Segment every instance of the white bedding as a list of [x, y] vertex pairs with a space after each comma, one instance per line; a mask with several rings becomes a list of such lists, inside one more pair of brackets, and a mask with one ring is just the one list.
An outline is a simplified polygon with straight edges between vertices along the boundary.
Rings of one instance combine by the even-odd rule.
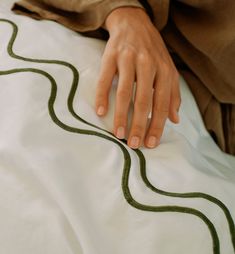
[[[195, 102], [185, 82], [181, 78], [182, 105], [180, 111], [180, 125], [167, 123], [160, 146], [151, 150], [142, 148], [137, 153], [107, 132], [112, 130], [113, 109], [115, 101], [115, 83], [111, 93], [111, 110], [104, 119], [97, 117], [94, 111], [94, 101], [95, 89], [104, 42], [94, 39], [86, 38], [55, 23], [47, 21], [35, 21], [29, 18], [12, 14], [9, 9], [13, 1], [4, 0], [0, 2], [0, 182], [0, 254], [144, 254], [235, 254], [235, 158], [222, 153], [213, 141], [205, 129]], [[65, 61], [72, 65], [61, 62], [43, 62], [39, 59]], [[76, 89], [76, 69], [79, 73], [79, 83]], [[72, 103], [71, 88], [74, 88], [75, 95]], [[81, 122], [78, 117], [88, 122]]]

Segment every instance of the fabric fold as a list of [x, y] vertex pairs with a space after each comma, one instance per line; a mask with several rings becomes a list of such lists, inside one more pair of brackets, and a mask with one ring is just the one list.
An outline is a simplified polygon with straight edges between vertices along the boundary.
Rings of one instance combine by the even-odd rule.
[[[150, 0], [146, 1], [142, 0], [113, 0], [92, 0], [88, 1], [82, 0], [59, 1], [53, 0], [22, 0], [14, 4], [12, 10], [17, 13], [26, 15], [38, 19], [47, 19], [56, 21], [73, 30], [95, 37], [102, 37], [105, 33], [102, 27], [106, 18], [112, 10], [119, 7], [128, 6], [144, 8], [151, 18], [152, 22], [161, 33], [170, 53], [179, 58], [181, 63], [185, 64], [187, 71], [187, 82], [194, 95], [202, 115], [205, 125], [223, 151], [228, 152], [235, 151], [235, 142], [232, 142], [235, 130], [234, 120], [235, 110], [235, 74], [234, 70], [235, 62], [235, 14], [235, 2], [231, 0], [223, 2], [207, 0], [202, 2], [195, 0], [183, 0], [179, 1], [161, 0]], [[182, 72], [179, 65], [175, 62], [177, 69]], [[205, 113], [205, 104], [207, 104], [207, 109], [209, 113]], [[209, 99], [213, 98], [213, 103], [209, 103]], [[195, 76], [200, 82], [195, 82]], [[217, 118], [216, 123], [214, 118]]]
[[139, 2], [135, 0], [116, 0], [112, 1], [108, 0], [102, 1], [98, 0], [92, 1], [62, 1], [48, 0], [50, 1], [42, 0], [23, 0], [14, 4], [12, 8], [13, 11], [19, 14], [23, 14], [38, 19], [46, 19], [55, 21], [62, 24], [67, 27], [73, 30], [80, 32], [87, 32], [94, 31], [102, 27], [105, 20], [109, 13], [115, 9], [120, 7], [129, 6], [143, 8]]

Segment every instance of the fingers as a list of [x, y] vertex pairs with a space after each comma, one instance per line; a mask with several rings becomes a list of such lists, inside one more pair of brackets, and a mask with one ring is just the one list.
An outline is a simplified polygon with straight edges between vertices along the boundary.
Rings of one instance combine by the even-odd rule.
[[110, 53], [104, 53], [102, 60], [101, 65], [100, 75], [98, 81], [96, 93], [96, 99], [95, 103], [96, 113], [100, 116], [101, 116], [105, 115], [108, 109], [110, 87], [111, 87], [114, 76], [117, 70], [116, 63], [116, 59], [113, 55], [113, 54], [109, 52]]
[[132, 120], [131, 127], [128, 139], [128, 144], [130, 147], [135, 149], [141, 147], [142, 143], [145, 136], [146, 129], [148, 116], [150, 111], [152, 101], [152, 97], [153, 83], [155, 74], [153, 64], [149, 59], [150, 58], [142, 57], [138, 59], [136, 68], [137, 72], [137, 81], [135, 98], [134, 105], [134, 112]]
[[[118, 70], [119, 78], [116, 97], [113, 132], [119, 139], [125, 139], [127, 131], [128, 115], [130, 103], [133, 96], [133, 88], [136, 77], [136, 90], [134, 102], [134, 111], [129, 134], [127, 141], [128, 146], [134, 149], [138, 148], [144, 143], [147, 148], [154, 148], [159, 144], [167, 118], [175, 123], [179, 122], [178, 112], [181, 101], [180, 97], [179, 80], [179, 75], [174, 66], [170, 61], [166, 61], [156, 62], [155, 58], [148, 53], [142, 51], [137, 53], [129, 48], [127, 51], [124, 47], [121, 51], [115, 51], [110, 47], [106, 46], [106, 50], [103, 56], [101, 66], [96, 93], [96, 100], [95, 105], [97, 114], [101, 116], [105, 115], [108, 109], [109, 99], [109, 94], [113, 79]], [[152, 113], [149, 127], [147, 128], [148, 117], [151, 107], [152, 104]], [[158, 72], [156, 77], [156, 71]]]
[[172, 83], [171, 76], [167, 74], [169, 73], [163, 68], [162, 67], [163, 73], [159, 74], [155, 81], [155, 88], [153, 96], [152, 112], [152, 116], [151, 120], [145, 140], [145, 146], [149, 148], [153, 148], [157, 146], [160, 142], [160, 139], [162, 135], [165, 123], [168, 117], [169, 113], [171, 94], [171, 81]]
[[125, 138], [127, 127], [127, 122], [129, 107], [131, 100], [133, 92], [133, 88], [135, 77], [134, 59], [134, 55], [129, 51], [124, 51], [118, 63], [118, 68], [119, 78], [116, 96], [115, 112], [114, 117], [114, 133], [118, 138], [123, 139]]

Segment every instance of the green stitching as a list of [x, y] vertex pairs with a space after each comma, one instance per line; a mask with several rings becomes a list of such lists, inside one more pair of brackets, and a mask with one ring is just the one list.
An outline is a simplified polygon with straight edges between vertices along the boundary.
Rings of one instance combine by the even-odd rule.
[[124, 196], [129, 204], [134, 207], [140, 210], [156, 212], [175, 212], [191, 214], [196, 216], [203, 220], [207, 226], [210, 232], [212, 238], [213, 244], [213, 254], [220, 254], [220, 248], [219, 239], [215, 228], [211, 221], [201, 212], [191, 208], [186, 207], [172, 206], [150, 206], [141, 204], [134, 200], [132, 196], [128, 185], [129, 175], [131, 164], [131, 159], [129, 154], [126, 148], [119, 142], [115, 139], [105, 135], [104, 134], [89, 130], [75, 128], [67, 125], [62, 122], [58, 119], [54, 110], [54, 105], [56, 98], [57, 91], [57, 87], [56, 82], [53, 77], [46, 72], [39, 69], [29, 68], [23, 68], [21, 69], [15, 69], [0, 71], [0, 75], [7, 75], [15, 73], [26, 72], [31, 72], [40, 74], [48, 78], [51, 84], [51, 93], [48, 102], [48, 107], [50, 116], [54, 123], [63, 129], [70, 132], [82, 134], [98, 136], [104, 138], [113, 142], [118, 145], [121, 149], [123, 153], [124, 157], [124, 167], [122, 181], [122, 188]]
[[[24, 72], [31, 71], [46, 76], [54, 84], [55, 90], [52, 91], [48, 104], [50, 114], [53, 121], [62, 128], [68, 131], [83, 134], [99, 136], [115, 143], [121, 148], [124, 155], [125, 161], [122, 185], [124, 195], [129, 204], [139, 209], [147, 211], [168, 212], [176, 212], [192, 214], [201, 218], [207, 225], [210, 231], [213, 241], [213, 247], [214, 253], [219, 253], [219, 240], [215, 228], [208, 218], [203, 214], [195, 209], [185, 207], [173, 206], [161, 206], [159, 207], [142, 205], [134, 200], [129, 191], [128, 182], [131, 159], [129, 154], [125, 147], [120, 142], [115, 139], [101, 133], [93, 131], [79, 129], [68, 126], [64, 124], [57, 118], [53, 108], [53, 104], [56, 97], [56, 81], [47, 73], [38, 69], [27, 68], [25, 69], [17, 69], [9, 71], [0, 72], [4, 75], [17, 72]], [[57, 60], [43, 60], [26, 58], [14, 54], [12, 48], [17, 35], [17, 26], [11, 21], [4, 19], [0, 19], [0, 21], [10, 23], [13, 27], [13, 34], [8, 45], [8, 54], [14, 58], [26, 61], [33, 62], [53, 64], [59, 64], [67, 67], [71, 69], [74, 77], [72, 86], [67, 103], [68, 108], [72, 115], [82, 122], [101, 130], [107, 132], [107, 131], [92, 124], [87, 122], [76, 114], [73, 108], [73, 101], [77, 89], [79, 76], [77, 69], [72, 65], [66, 62]], [[160, 190], [151, 185], [146, 176], [145, 158], [140, 150], [134, 150], [140, 159], [141, 176], [147, 187], [160, 194], [174, 197], [193, 198], [203, 198], [216, 204], [222, 208], [225, 214], [229, 225], [233, 246], [235, 246], [234, 241], [234, 224], [229, 211], [225, 205], [219, 200], [207, 194], [195, 192], [196, 193], [171, 193]], [[128, 168], [125, 163], [129, 164]], [[114, 135], [112, 133], [108, 132], [109, 134]]]

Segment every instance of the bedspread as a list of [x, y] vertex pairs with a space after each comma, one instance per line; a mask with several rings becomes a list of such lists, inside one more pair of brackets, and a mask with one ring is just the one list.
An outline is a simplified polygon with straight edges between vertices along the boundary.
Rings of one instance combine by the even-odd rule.
[[94, 110], [94, 102], [96, 83], [105, 42], [96, 39], [86, 38], [51, 21], [36, 21], [29, 18], [15, 15], [10, 12], [11, 1], [3, 0], [0, 4], [0, 175], [0, 254], [119, 254], [123, 253], [134, 254], [235, 254], [235, 158], [221, 152], [205, 129], [195, 101], [184, 80], [180, 80], [182, 103], [180, 111], [180, 124], [175, 125], [167, 121], [160, 146], [154, 149], [143, 148], [136, 150], [129, 149], [124, 140], [117, 140], [111, 133], [115, 99], [116, 80], [114, 80], [110, 97], [110, 110], [105, 118], [98, 118]]

